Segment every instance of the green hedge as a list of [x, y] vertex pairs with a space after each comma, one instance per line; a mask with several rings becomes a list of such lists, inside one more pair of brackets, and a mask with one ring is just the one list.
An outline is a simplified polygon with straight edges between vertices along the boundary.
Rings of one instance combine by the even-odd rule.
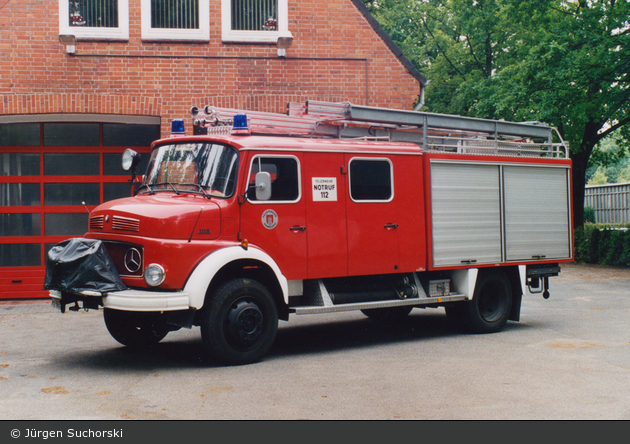
[[574, 233], [575, 255], [575, 262], [618, 266], [630, 266], [630, 224], [614, 226], [603, 224], [597, 224], [587, 223], [581, 228], [577, 228]]

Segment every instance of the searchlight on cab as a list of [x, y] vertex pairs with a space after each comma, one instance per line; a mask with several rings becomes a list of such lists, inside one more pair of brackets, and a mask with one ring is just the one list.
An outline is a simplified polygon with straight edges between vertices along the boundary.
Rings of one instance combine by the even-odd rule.
[[[220, 118], [217, 112], [213, 111], [211, 107], [207, 106], [203, 109], [207, 116], [193, 119], [193, 134], [208, 134], [208, 128], [213, 128], [212, 134], [221, 135], [251, 135], [251, 129], [249, 125], [247, 114], [242, 113], [237, 113], [231, 118]], [[181, 136], [185, 135], [183, 119], [174, 119], [172, 122], [172, 128], [171, 137]], [[199, 112], [199, 108], [193, 106], [191, 109], [191, 114], [194, 118]]]

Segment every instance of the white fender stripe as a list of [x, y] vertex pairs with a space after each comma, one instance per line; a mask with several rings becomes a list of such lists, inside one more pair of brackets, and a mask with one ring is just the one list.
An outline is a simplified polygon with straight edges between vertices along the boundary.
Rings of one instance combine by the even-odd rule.
[[454, 288], [457, 293], [466, 295], [468, 300], [473, 299], [474, 291], [478, 274], [478, 269], [474, 268], [472, 269], [461, 269], [453, 270], [452, 275], [451, 275]]
[[520, 280], [522, 295], [530, 294], [528, 284], [527, 286], [526, 279], [527, 279], [526, 272], [526, 268], [528, 268], [524, 265], [519, 265], [518, 268]]
[[233, 246], [224, 248], [213, 252], [201, 261], [192, 273], [185, 286], [184, 291], [189, 295], [190, 301], [190, 306], [200, 310], [203, 305], [207, 289], [212, 279], [221, 268], [230, 262], [241, 259], [250, 259], [257, 260], [266, 264], [272, 269], [282, 289], [284, 301], [288, 304], [288, 283], [277, 264], [268, 254], [257, 248], [251, 246], [246, 250], [239, 246]]

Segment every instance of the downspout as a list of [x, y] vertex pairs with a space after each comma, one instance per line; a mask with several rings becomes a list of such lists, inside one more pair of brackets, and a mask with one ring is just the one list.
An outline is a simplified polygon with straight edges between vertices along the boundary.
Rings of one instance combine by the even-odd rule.
[[419, 99], [417, 104], [414, 108], [413, 110], [415, 111], [419, 111], [424, 105], [425, 101], [425, 89], [428, 84], [429, 84], [429, 80], [427, 80], [426, 83], [421, 83], [420, 86], [420, 92]]

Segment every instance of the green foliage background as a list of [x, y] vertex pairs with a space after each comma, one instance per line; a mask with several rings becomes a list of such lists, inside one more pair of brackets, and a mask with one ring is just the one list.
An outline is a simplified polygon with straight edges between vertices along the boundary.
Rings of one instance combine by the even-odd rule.
[[630, 2], [626, 0], [593, 1], [535, 0], [363, 0], [383, 28], [413, 63], [430, 81], [426, 93], [425, 111], [518, 121], [540, 121], [553, 125], [570, 144], [573, 163], [574, 226], [579, 227], [583, 222], [584, 187], [590, 158], [596, 146], [608, 136], [613, 135], [626, 147], [630, 138], [630, 26]]
[[575, 261], [581, 263], [599, 264], [625, 267], [630, 266], [630, 224], [622, 226], [611, 227], [607, 225], [586, 223], [583, 227], [579, 227], [575, 229], [574, 237], [575, 253]]

